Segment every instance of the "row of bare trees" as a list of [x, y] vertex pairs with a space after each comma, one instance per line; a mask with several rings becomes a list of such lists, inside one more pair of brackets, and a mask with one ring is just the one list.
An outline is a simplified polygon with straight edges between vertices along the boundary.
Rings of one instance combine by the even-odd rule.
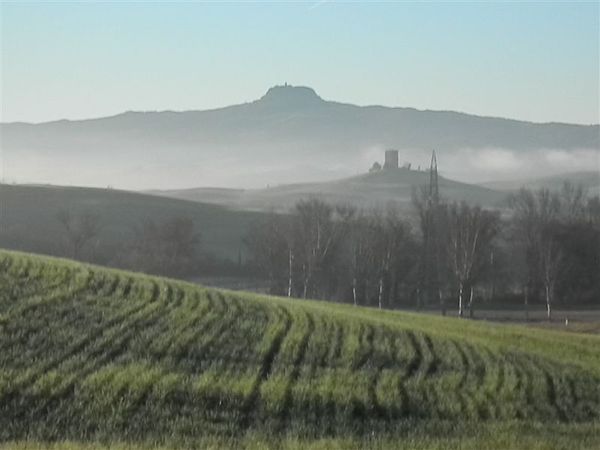
[[487, 293], [487, 298], [523, 296], [526, 308], [532, 301], [544, 301], [549, 319], [558, 290], [563, 300], [575, 302], [598, 298], [600, 290], [597, 274], [600, 269], [600, 202], [597, 197], [588, 198], [582, 188], [566, 184], [561, 192], [522, 190], [510, 197], [510, 209], [500, 213], [464, 203], [446, 203], [433, 197], [425, 190], [416, 191], [413, 200], [419, 225], [414, 231], [409, 222], [394, 210], [365, 213], [349, 207], [333, 206], [316, 199], [299, 201], [289, 215], [271, 215], [248, 234], [246, 241], [253, 262], [268, 279], [271, 292], [280, 295], [350, 301], [355, 304], [389, 307], [403, 305], [430, 306], [438, 304], [445, 315], [448, 299], [455, 299], [460, 317], [467, 311], [473, 316], [475, 299]]
[[[148, 219], [133, 227], [130, 236], [124, 236], [122, 248], [117, 253], [111, 264], [121, 267], [149, 273], [178, 276], [192, 273], [198, 265], [198, 250], [200, 242], [200, 233], [196, 231], [192, 220], [184, 217], [174, 217], [161, 222]], [[87, 211], [76, 213], [66, 210], [60, 210], [56, 217], [63, 230], [64, 250], [64, 255], [74, 259], [93, 260], [92, 250], [99, 244], [103, 223], [101, 217], [97, 214]]]
[[510, 206], [513, 211], [512, 226], [512, 234], [525, 262], [521, 280], [523, 286], [525, 307], [528, 306], [530, 298], [541, 291], [546, 306], [547, 318], [551, 319], [553, 305], [555, 301], [557, 286], [562, 282], [563, 296], [568, 296], [568, 291], [576, 295], [584, 293], [581, 288], [591, 290], [592, 295], [598, 296], [598, 275], [600, 271], [600, 201], [597, 196], [588, 199], [582, 187], [566, 183], [560, 192], [552, 192], [546, 189], [535, 191], [523, 189], [510, 197]]

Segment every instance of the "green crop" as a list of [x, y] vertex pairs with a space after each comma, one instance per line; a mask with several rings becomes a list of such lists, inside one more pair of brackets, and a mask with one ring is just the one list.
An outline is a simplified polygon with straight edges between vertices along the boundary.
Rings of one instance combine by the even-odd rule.
[[16, 448], [40, 448], [52, 442], [52, 448], [156, 447], [177, 448], [365, 448], [600, 448], [600, 337], [596, 336], [478, 322], [210, 289], [187, 283], [73, 263], [69, 261], [1, 251], [0, 256], [0, 444]]

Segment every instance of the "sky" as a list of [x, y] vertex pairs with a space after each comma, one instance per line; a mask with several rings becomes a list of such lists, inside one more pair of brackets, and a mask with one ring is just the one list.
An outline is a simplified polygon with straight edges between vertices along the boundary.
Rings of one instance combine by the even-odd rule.
[[598, 2], [470, 3], [362, 3], [319, 2], [295, 3], [124, 3], [55, 2], [45, 3], [1, 2], [1, 122], [34, 122], [107, 116], [130, 110], [171, 110], [208, 109], [256, 100], [271, 86], [286, 83], [310, 86], [326, 99], [362, 105], [408, 106], [422, 109], [451, 110], [540, 122], [599, 123], [599, 65], [600, 15]]

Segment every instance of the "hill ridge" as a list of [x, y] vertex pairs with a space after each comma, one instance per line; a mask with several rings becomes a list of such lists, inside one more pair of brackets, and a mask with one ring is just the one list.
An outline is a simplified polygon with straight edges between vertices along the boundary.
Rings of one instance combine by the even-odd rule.
[[581, 123], [554, 121], [539, 122], [502, 116], [481, 114], [458, 110], [419, 108], [407, 106], [390, 106], [379, 104], [369, 104], [361, 105], [350, 103], [323, 99], [313, 88], [308, 86], [283, 84], [271, 86], [259, 99], [251, 101], [202, 109], [197, 108], [180, 110], [165, 109], [161, 110], [129, 110], [104, 116], [73, 119], [63, 118], [39, 122], [14, 121], [10, 122], [0, 122], [0, 125], [38, 125], [81, 122], [116, 118], [133, 114], [177, 114], [211, 112], [231, 108], [248, 106], [248, 105], [268, 103], [272, 101], [276, 104], [284, 104], [288, 102], [293, 106], [295, 101], [300, 100], [300, 104], [327, 104], [353, 107], [358, 108], [368, 108], [425, 113], [449, 114], [482, 119], [502, 120], [533, 125], [560, 125], [590, 127], [600, 127], [600, 123]]

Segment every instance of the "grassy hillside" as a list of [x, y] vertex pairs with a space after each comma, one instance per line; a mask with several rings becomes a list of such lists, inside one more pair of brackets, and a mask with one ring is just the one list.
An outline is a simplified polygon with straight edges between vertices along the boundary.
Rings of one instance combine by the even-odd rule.
[[[361, 208], [385, 208], [390, 202], [407, 211], [412, 212], [411, 198], [413, 189], [429, 184], [429, 172], [401, 168], [396, 170], [384, 170], [326, 182], [280, 185], [265, 189], [244, 190], [204, 188], [163, 191], [151, 191], [155, 194], [181, 199], [221, 204], [238, 208], [254, 210], [285, 210], [291, 208], [297, 201], [310, 197], [317, 197], [329, 202], [351, 204]], [[502, 205], [507, 194], [481, 186], [463, 183], [440, 177], [439, 181], [440, 191], [443, 197], [450, 201], [464, 201], [489, 207], [497, 207]]]
[[0, 445], [16, 448], [39, 448], [53, 441], [53, 448], [95, 448], [123, 446], [266, 448], [597, 448], [600, 444], [600, 337], [479, 323], [463, 320], [375, 310], [309, 301], [292, 300], [215, 290], [170, 280], [76, 264], [66, 261], [2, 251], [0, 255]]
[[87, 252], [97, 260], [110, 263], [115, 254], [134, 239], [133, 228], [149, 218], [159, 223], [171, 218], [186, 217], [193, 220], [197, 231], [202, 235], [202, 248], [220, 257], [236, 260], [242, 243], [242, 237], [253, 223], [260, 217], [259, 213], [234, 211], [220, 206], [164, 198], [119, 190], [52, 186], [0, 185], [0, 247], [51, 254], [62, 254], [64, 232], [55, 215], [62, 209], [70, 210], [74, 215], [87, 211], [97, 214], [100, 219], [101, 232]]

